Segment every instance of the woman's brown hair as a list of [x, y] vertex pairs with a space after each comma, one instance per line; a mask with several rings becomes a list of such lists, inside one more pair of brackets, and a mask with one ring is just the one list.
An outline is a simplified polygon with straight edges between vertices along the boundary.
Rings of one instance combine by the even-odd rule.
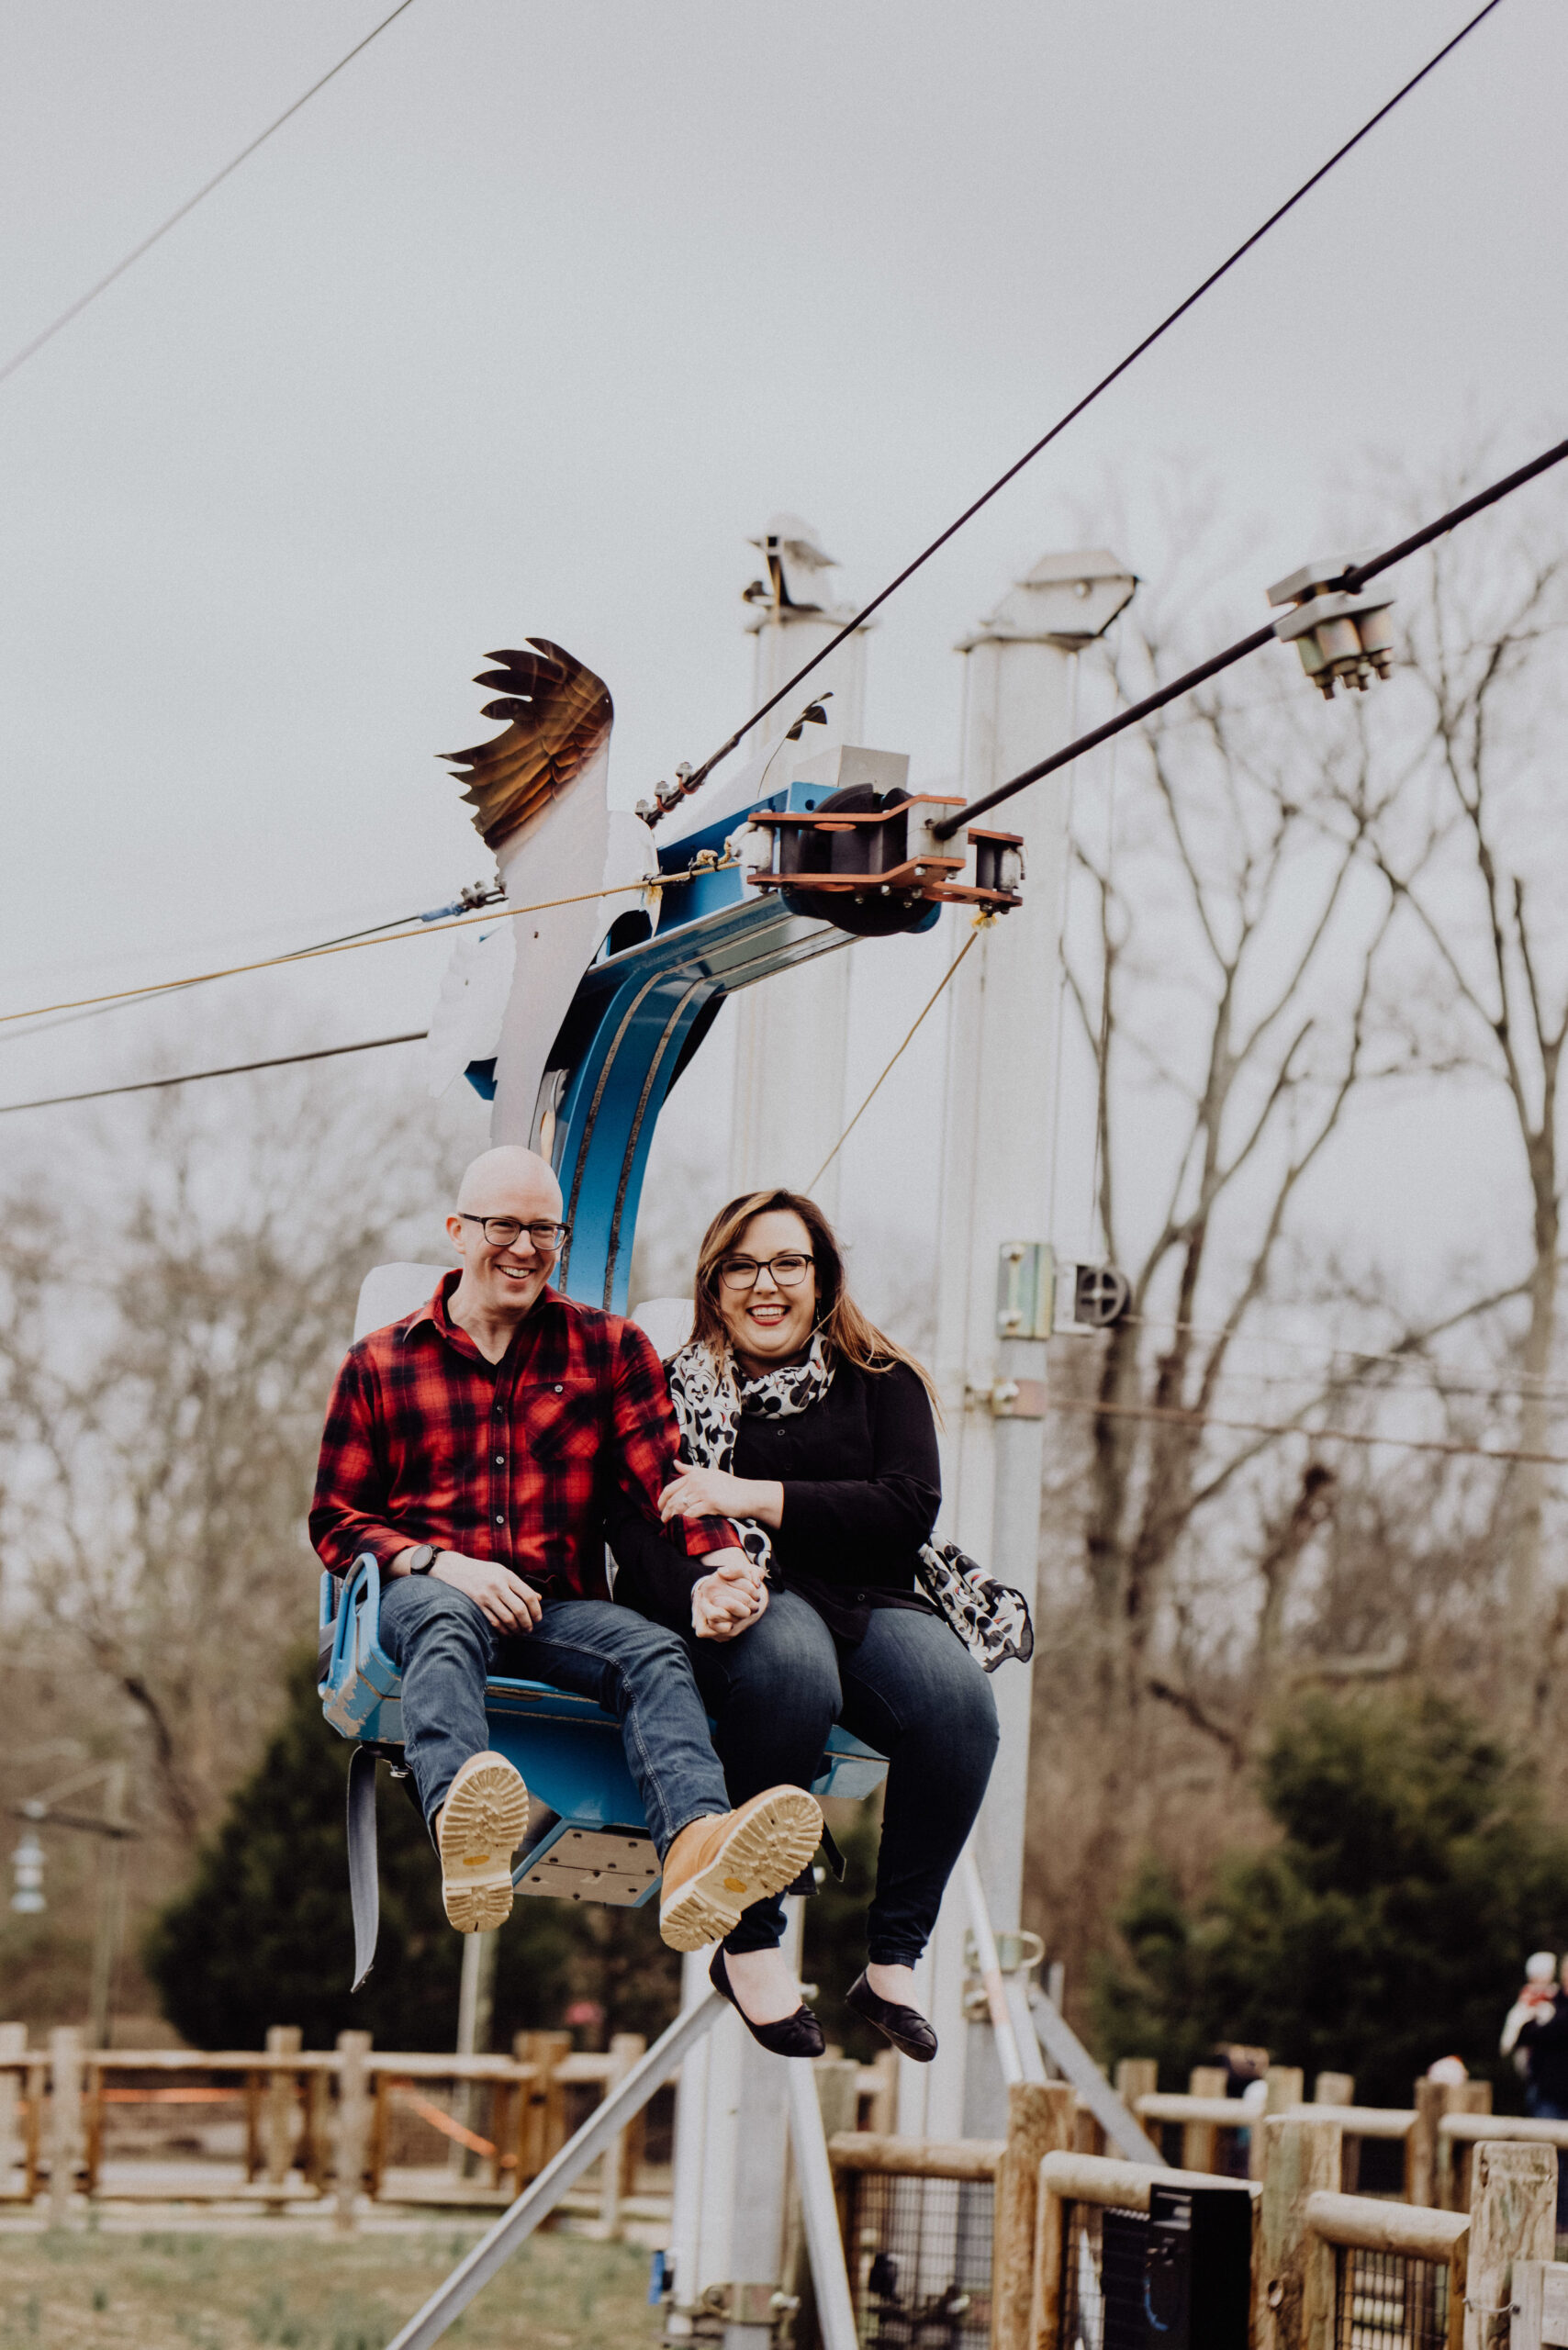
[[719, 1268], [722, 1259], [734, 1251], [750, 1221], [770, 1212], [792, 1212], [808, 1229], [817, 1276], [817, 1317], [815, 1326], [830, 1351], [868, 1372], [885, 1372], [900, 1362], [912, 1369], [922, 1382], [939, 1423], [942, 1419], [940, 1401], [931, 1375], [913, 1355], [877, 1328], [849, 1296], [841, 1248], [825, 1215], [812, 1199], [785, 1189], [753, 1192], [732, 1200], [712, 1218], [700, 1248], [695, 1285], [693, 1340], [705, 1344], [721, 1360], [730, 1353], [731, 1340], [719, 1304]]

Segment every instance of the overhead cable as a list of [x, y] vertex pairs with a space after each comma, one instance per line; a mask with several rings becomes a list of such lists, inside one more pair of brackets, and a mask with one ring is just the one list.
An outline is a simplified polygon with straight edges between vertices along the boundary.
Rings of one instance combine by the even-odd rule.
[[207, 1080], [340, 1057], [425, 1039], [430, 1032], [419, 1031], [247, 1062], [19, 1102], [0, 1104], [0, 1115], [170, 1088]]
[[[458, 899], [444, 906], [395, 918], [297, 949], [287, 950], [278, 960], [287, 962], [395, 930], [408, 930], [410, 935], [420, 934], [414, 925], [432, 925], [471, 910], [499, 902], [506, 893], [500, 888], [477, 884], [465, 887]], [[20, 1041], [127, 1007], [124, 1001], [106, 1001], [42, 1021], [37, 1028], [14, 1030], [8, 1036], [0, 1036], [0, 1043]], [[220, 973], [160, 984], [140, 1001], [149, 1001], [207, 983], [209, 978], [226, 976]]]
[[814, 1191], [816, 1185], [843, 1147], [879, 1091], [983, 930], [994, 917], [987, 911], [977, 915], [969, 938], [948, 965], [942, 977], [820, 1167], [809, 1181], [808, 1192]]
[[491, 923], [626, 893], [650, 894], [734, 867], [734, 860], [714, 860], [677, 872], [646, 877], [553, 900], [521, 906], [498, 905], [492, 912], [469, 913], [453, 920], [425, 916], [415, 917], [425, 928], [406, 928], [395, 933], [364, 934], [333, 944], [284, 953], [169, 981], [156, 982], [0, 1014], [0, 1025], [52, 1013], [161, 995], [188, 986], [432, 934], [438, 935], [476, 923]]
[[[936, 838], [946, 838], [1020, 791], [1062, 767], [1276, 639], [1272, 623], [1265, 625], [1107, 721], [929, 828]], [[1348, 570], [1324, 586], [1355, 594], [1365, 583], [1503, 498], [1526, 483], [1568, 459], [1568, 440], [1564, 440], [1391, 548]]]
[[4, 383], [80, 315], [221, 185], [413, 4], [413, 0], [398, 0], [400, 4], [237, 154], [97, 281], [0, 367], [0, 383]]
[[1092, 1398], [1078, 1399], [1052, 1395], [1046, 1400], [1050, 1411], [1217, 1427], [1229, 1431], [1271, 1436], [1302, 1436], [1315, 1442], [1346, 1443], [1364, 1447], [1388, 1447], [1450, 1457], [1478, 1458], [1498, 1461], [1568, 1467], [1568, 1455], [1513, 1448], [1491, 1448], [1461, 1441], [1404, 1438], [1364, 1431], [1316, 1427], [1301, 1420], [1269, 1423], [1219, 1416], [1206, 1412], [1148, 1404], [1126, 1404]]
[[893, 594], [1126, 372], [1250, 252], [1502, 4], [1500, 0], [1488, 0], [1484, 6], [1235, 249], [1109, 371], [765, 701], [710, 757], [683, 778], [681, 790], [660, 808], [659, 814], [691, 794], [769, 712], [796, 691], [803, 680], [859, 629]]

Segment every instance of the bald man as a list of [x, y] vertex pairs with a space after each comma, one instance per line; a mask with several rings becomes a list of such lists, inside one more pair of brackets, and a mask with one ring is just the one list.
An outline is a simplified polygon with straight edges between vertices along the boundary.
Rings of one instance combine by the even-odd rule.
[[[510, 1912], [512, 1855], [528, 1830], [529, 1796], [516, 1767], [488, 1748], [483, 1690], [492, 1669], [589, 1695], [621, 1721], [627, 1758], [663, 1867], [661, 1932], [671, 1947], [692, 1951], [730, 1932], [743, 1909], [794, 1881], [820, 1841], [822, 1815], [809, 1793], [778, 1786], [732, 1811], [686, 1649], [677, 1635], [611, 1602], [605, 1574], [604, 1509], [621, 1495], [659, 1527], [659, 1494], [674, 1473], [678, 1435], [656, 1352], [633, 1323], [571, 1302], [549, 1285], [565, 1237], [559, 1184], [546, 1160], [510, 1146], [485, 1152], [466, 1171], [446, 1228], [461, 1263], [418, 1312], [357, 1342], [342, 1363], [330, 1404], [309, 1527], [323, 1563], [340, 1576], [368, 1552], [381, 1573], [380, 1639], [399, 1668], [407, 1759], [441, 1860], [445, 1914], [458, 1931], [490, 1930]], [[665, 1533], [710, 1569], [700, 1588], [741, 1628], [767, 1600], [727, 1519], [677, 1519]]]

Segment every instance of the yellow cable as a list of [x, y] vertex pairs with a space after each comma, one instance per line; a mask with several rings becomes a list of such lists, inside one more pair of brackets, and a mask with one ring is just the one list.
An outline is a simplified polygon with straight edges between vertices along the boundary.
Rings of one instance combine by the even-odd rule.
[[951, 964], [825, 1158], [806, 1187], [808, 1192], [813, 1190], [849, 1136], [980, 934], [995, 919], [990, 912], [983, 911], [976, 915], [970, 935]]
[[440, 923], [312, 949], [294, 950], [260, 960], [192, 975], [183, 979], [163, 980], [97, 995], [0, 1014], [0, 1024], [160, 993], [172, 990], [372, 946], [437, 934], [476, 923], [492, 923], [633, 891], [655, 893], [709, 873], [732, 869], [737, 861], [731, 859], [678, 873], [641, 879], [526, 906], [493, 908]]

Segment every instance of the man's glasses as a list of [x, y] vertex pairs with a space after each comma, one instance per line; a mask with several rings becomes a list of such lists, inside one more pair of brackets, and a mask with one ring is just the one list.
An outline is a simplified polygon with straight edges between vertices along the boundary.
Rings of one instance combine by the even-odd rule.
[[790, 1289], [801, 1286], [815, 1261], [812, 1256], [790, 1251], [768, 1260], [760, 1261], [739, 1256], [724, 1259], [719, 1265], [719, 1276], [723, 1288], [739, 1292], [753, 1289], [762, 1273], [767, 1272], [779, 1288]]
[[501, 1216], [484, 1216], [459, 1210], [461, 1220], [475, 1222], [482, 1227], [486, 1238], [492, 1246], [502, 1248], [514, 1246], [525, 1231], [533, 1248], [541, 1254], [553, 1254], [559, 1250], [568, 1235], [569, 1227], [559, 1222], [535, 1221], [525, 1225], [517, 1219]]

